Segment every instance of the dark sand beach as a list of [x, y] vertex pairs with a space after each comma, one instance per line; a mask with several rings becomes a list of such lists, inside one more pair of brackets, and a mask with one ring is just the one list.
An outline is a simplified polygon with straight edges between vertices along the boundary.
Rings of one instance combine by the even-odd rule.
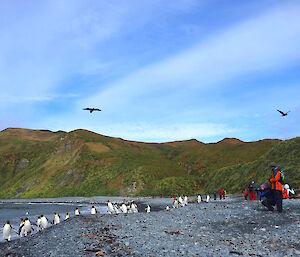
[[139, 204], [141, 211], [146, 203], [150, 203], [154, 211], [150, 213], [141, 212], [137, 214], [117, 215], [99, 214], [95, 216], [87, 215], [76, 217], [28, 237], [0, 244], [1, 256], [300, 256], [300, 200], [284, 200], [284, 212], [280, 214], [276, 212], [268, 212], [258, 201], [252, 202], [245, 201], [238, 197], [198, 204], [192, 203], [185, 207], [164, 211], [165, 206], [171, 203], [172, 199], [148, 199], [140, 200]]

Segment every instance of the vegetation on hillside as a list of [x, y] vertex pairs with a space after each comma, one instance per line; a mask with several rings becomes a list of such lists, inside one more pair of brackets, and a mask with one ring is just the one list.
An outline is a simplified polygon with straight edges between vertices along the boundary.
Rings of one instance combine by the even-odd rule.
[[300, 137], [285, 141], [273, 140], [264, 140], [248, 143], [235, 139], [225, 139], [215, 144], [206, 144], [193, 140], [156, 144], [134, 142], [105, 136], [84, 130], [76, 130], [69, 133], [18, 129], [6, 129], [0, 133], [0, 198], [15, 198], [78, 196], [107, 195], [162, 195], [209, 193], [216, 187], [224, 186], [228, 192], [239, 192], [253, 179], [259, 183], [267, 181], [270, 174], [268, 167], [269, 161], [275, 161], [281, 166], [285, 173], [287, 181], [294, 187], [300, 187], [299, 173], [300, 169]]

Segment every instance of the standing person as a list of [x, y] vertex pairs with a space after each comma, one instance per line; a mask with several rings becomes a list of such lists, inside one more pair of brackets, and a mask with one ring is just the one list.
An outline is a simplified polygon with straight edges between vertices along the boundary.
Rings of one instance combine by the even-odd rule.
[[249, 195], [249, 199], [250, 201], [255, 200], [256, 200], [255, 188], [255, 184], [253, 180], [252, 182], [250, 182], [248, 187]]
[[246, 189], [243, 191], [243, 194], [246, 201], [248, 197], [248, 188], [244, 188]]
[[220, 200], [222, 200], [223, 190], [221, 187], [218, 191], [218, 193]]
[[276, 207], [278, 212], [282, 212], [282, 195], [283, 187], [282, 183], [283, 183], [280, 169], [278, 168], [274, 162], [273, 162], [269, 164], [272, 171], [272, 175], [270, 179], [269, 180], [271, 184], [271, 189], [276, 201]]
[[226, 194], [226, 190], [224, 189], [223, 188], [223, 192], [222, 196], [223, 194], [223, 199], [225, 199]]
[[217, 196], [217, 192], [216, 187], [213, 192], [214, 200], [216, 200]]

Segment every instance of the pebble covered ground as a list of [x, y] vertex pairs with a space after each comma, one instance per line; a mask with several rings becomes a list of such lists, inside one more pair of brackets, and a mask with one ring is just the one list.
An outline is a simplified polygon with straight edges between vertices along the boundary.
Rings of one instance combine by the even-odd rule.
[[[247, 256], [300, 256], [300, 200], [284, 200], [284, 212], [280, 214], [275, 211], [269, 213], [258, 201], [250, 202], [245, 201], [240, 198], [229, 198], [221, 201], [213, 200], [209, 203], [196, 203], [177, 209], [164, 210], [166, 204], [172, 203], [170, 199], [149, 199], [150, 204], [158, 211], [147, 213], [110, 215], [100, 214], [93, 216], [89, 215], [76, 217], [28, 237], [0, 244], [0, 252], [1, 256], [103, 256]], [[139, 203], [140, 209], [144, 209], [145, 203]]]

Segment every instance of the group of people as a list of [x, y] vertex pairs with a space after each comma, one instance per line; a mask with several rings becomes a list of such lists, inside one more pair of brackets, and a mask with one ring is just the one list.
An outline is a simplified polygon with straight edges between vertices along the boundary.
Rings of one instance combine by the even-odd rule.
[[250, 200], [256, 200], [256, 196], [258, 196], [262, 202], [263, 205], [269, 209], [267, 210], [273, 211], [275, 205], [278, 212], [282, 212], [282, 199], [287, 199], [291, 197], [291, 196], [295, 194], [294, 190], [290, 188], [288, 184], [284, 184], [283, 180], [284, 178], [282, 171], [279, 168], [273, 161], [269, 164], [271, 171], [271, 176], [269, 180], [270, 186], [267, 186], [267, 184], [263, 184], [259, 187], [254, 181], [251, 181], [248, 186], [243, 192], [245, 200], [249, 199]]
[[[35, 226], [37, 231], [39, 231], [43, 230], [47, 228], [51, 225], [56, 225], [60, 223], [61, 219], [60, 215], [56, 212], [54, 212], [54, 216], [52, 221], [49, 221], [47, 217], [43, 215], [38, 216], [36, 223], [35, 222], [31, 222], [28, 217], [24, 218], [26, 219], [20, 218], [20, 221], [18, 230], [12, 227], [9, 220], [6, 222], [2, 230], [3, 230], [3, 239], [10, 242], [11, 238], [12, 232], [15, 232], [18, 236], [23, 237], [25, 237], [29, 235], [34, 232], [34, 230], [33, 226]], [[90, 210], [90, 214], [94, 215], [98, 212], [94, 205], [92, 206]], [[75, 216], [79, 216], [80, 212], [79, 208], [76, 208], [74, 212]], [[68, 220], [70, 217], [70, 213], [68, 212], [67, 211], [64, 221]], [[26, 213], [27, 215], [30, 213]]]

